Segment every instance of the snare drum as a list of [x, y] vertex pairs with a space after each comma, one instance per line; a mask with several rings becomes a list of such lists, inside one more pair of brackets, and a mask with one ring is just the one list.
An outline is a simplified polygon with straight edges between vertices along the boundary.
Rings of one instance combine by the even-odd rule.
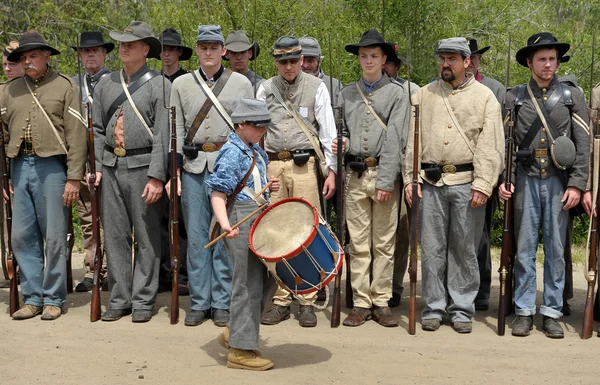
[[260, 214], [252, 226], [249, 235], [249, 242], [250, 248], [267, 267], [281, 287], [295, 294], [307, 294], [325, 287], [340, 271], [344, 258], [344, 252], [337, 239], [315, 207], [302, 198], [286, 198], [273, 204]]

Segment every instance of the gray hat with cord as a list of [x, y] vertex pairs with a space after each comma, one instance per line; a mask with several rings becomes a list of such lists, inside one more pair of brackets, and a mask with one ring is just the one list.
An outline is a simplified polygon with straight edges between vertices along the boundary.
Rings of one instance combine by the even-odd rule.
[[454, 38], [449, 38], [438, 41], [435, 51], [436, 56], [441, 53], [456, 53], [466, 57], [471, 56], [471, 51], [467, 39], [463, 37], [452, 37]]
[[321, 48], [318, 40], [313, 37], [306, 36], [299, 39], [302, 50], [303, 56], [308, 57], [316, 57], [323, 58]]
[[303, 54], [303, 50], [298, 39], [292, 36], [283, 36], [278, 39], [275, 44], [273, 54], [276, 61], [282, 60], [293, 59], [299, 59]]
[[225, 42], [220, 25], [199, 25], [197, 32], [197, 40], [196, 38], [197, 43], [217, 43], [223, 45]]
[[231, 115], [232, 122], [235, 124], [249, 124], [254, 126], [263, 127], [271, 125], [271, 118], [266, 103], [261, 100], [249, 98], [242, 98]]
[[162, 48], [159, 39], [154, 36], [149, 25], [143, 22], [137, 21], [132, 21], [126, 29], [122, 32], [116, 31], [111, 31], [109, 34], [112, 39], [121, 42], [132, 42], [142, 40], [150, 46], [150, 50], [146, 58], [153, 58], [160, 59], [160, 55]]

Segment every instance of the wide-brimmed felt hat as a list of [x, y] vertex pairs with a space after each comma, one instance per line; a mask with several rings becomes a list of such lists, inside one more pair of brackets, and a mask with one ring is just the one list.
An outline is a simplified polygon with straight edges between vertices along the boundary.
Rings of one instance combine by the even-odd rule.
[[482, 47], [484, 48], [479, 48], [478, 45], [477, 40], [473, 38], [467, 38], [467, 42], [471, 51], [471, 55], [473, 55], [477, 54], [481, 55], [490, 49], [490, 46]]
[[7, 46], [3, 48], [3, 55], [7, 56], [7, 58], [10, 54], [12, 52], [16, 49], [18, 48], [19, 44], [17, 41], [10, 41], [8, 45]]
[[102, 33], [95, 31], [89, 32], [82, 32], [80, 36], [79, 46], [70, 46], [76, 51], [83, 48], [104, 47], [107, 53], [110, 53], [115, 47], [114, 43], [110, 42], [105, 42]]
[[527, 62], [527, 58], [531, 53], [541, 49], [548, 49], [555, 48], [557, 51], [557, 59], [560, 60], [570, 48], [570, 43], [559, 42], [550, 32], [542, 32], [533, 35], [527, 39], [527, 45], [519, 50], [516, 55], [517, 62], [523, 66], [528, 68]]
[[52, 47], [47, 44], [45, 39], [39, 32], [35, 31], [28, 31], [23, 34], [19, 40], [18, 47], [11, 52], [7, 56], [7, 60], [13, 62], [18, 62], [22, 53], [37, 49], [42, 49], [49, 50], [51, 56], [60, 54], [60, 51]]
[[154, 36], [149, 25], [143, 22], [137, 21], [132, 21], [127, 28], [125, 28], [123, 32], [115, 31], [111, 31], [109, 34], [111, 38], [119, 42], [130, 42], [142, 40], [149, 44], [150, 48], [147, 58], [153, 58], [160, 59], [161, 45], [159, 39]]
[[380, 46], [388, 58], [391, 54], [392, 58], [395, 54], [393, 47], [387, 44], [377, 30], [372, 29], [364, 32], [361, 37], [359, 43], [355, 44], [349, 44], [344, 47], [346, 51], [355, 55], [358, 55], [359, 48], [363, 47], [376, 46]]
[[389, 42], [385, 43], [388, 44], [394, 51], [394, 55], [392, 56], [387, 55], [386, 63], [390, 63], [392, 62], [397, 65], [401, 65], [402, 64], [406, 65], [408, 63], [407, 59], [399, 55], [398, 52], [399, 47], [397, 43], [391, 42]]
[[273, 54], [274, 58], [276, 61], [292, 59], [299, 59], [303, 54], [303, 50], [298, 39], [292, 36], [282, 36], [275, 42]]
[[175, 29], [171, 28], [166, 28], [162, 33], [159, 38], [163, 45], [164, 46], [170, 46], [180, 48], [182, 49], [182, 53], [179, 56], [179, 60], [184, 61], [190, 59], [193, 53], [193, 49], [182, 45], [182, 40], [180, 35]]
[[231, 118], [233, 123], [238, 124], [242, 123], [260, 127], [265, 127], [271, 125], [271, 117], [266, 103], [262, 100], [249, 98], [242, 98], [232, 113]]
[[[260, 46], [256, 41], [251, 44], [245, 32], [241, 30], [233, 30], [229, 32], [225, 44], [226, 50], [237, 53], [246, 51], [252, 48], [252, 54], [249, 60], [255, 60], [260, 53]], [[222, 59], [229, 60], [226, 56]]]

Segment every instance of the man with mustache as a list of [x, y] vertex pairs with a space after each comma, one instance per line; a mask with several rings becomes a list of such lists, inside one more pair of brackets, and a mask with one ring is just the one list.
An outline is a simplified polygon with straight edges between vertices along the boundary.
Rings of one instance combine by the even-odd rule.
[[[72, 47], [78, 54], [85, 72], [81, 77], [85, 80], [82, 82], [79, 75], [74, 76], [73, 80], [82, 92], [82, 104], [93, 103], [93, 97], [94, 89], [101, 78], [113, 72], [106, 68], [105, 63], [107, 55], [114, 49], [114, 43], [110, 42], [105, 42], [101, 32], [82, 32], [80, 37], [79, 46]], [[84, 267], [85, 271], [85, 275], [82, 281], [75, 287], [75, 291], [80, 292], [87, 292], [93, 289], [94, 262], [95, 248], [92, 230], [92, 220], [89, 188], [85, 180], [81, 180], [80, 193], [81, 198], [77, 202], [77, 210], [83, 235], [83, 246], [85, 250]], [[108, 290], [108, 283], [103, 277], [103, 289]], [[101, 229], [101, 239], [103, 236], [102, 227]]]
[[133, 312], [132, 322], [148, 322], [152, 317], [157, 293], [159, 265], [161, 246], [159, 232], [162, 209], [161, 198], [167, 176], [167, 155], [169, 148], [169, 113], [162, 96], [169, 98], [171, 84], [147, 66], [147, 58], [160, 58], [161, 45], [147, 24], [133, 20], [123, 32], [115, 31], [110, 32], [111, 38], [119, 42], [119, 55], [124, 69], [104, 76], [94, 90], [93, 118], [96, 161], [96, 185], [100, 186], [100, 208], [104, 227], [110, 295], [106, 311], [102, 315], [102, 321], [115, 321]]
[[227, 50], [223, 57], [223, 59], [230, 62], [230, 67], [232, 71], [239, 73], [247, 77], [255, 90], [266, 80], [264, 78], [254, 72], [249, 66], [249, 61], [255, 61], [260, 52], [260, 47], [256, 41], [251, 44], [245, 32], [240, 30], [232, 30], [228, 35], [225, 44]]
[[[466, 72], [470, 59], [471, 52], [465, 38], [457, 37], [439, 40], [435, 52], [438, 58], [441, 78], [420, 89], [413, 99], [420, 107], [420, 147], [415, 150], [413, 141], [414, 121], [409, 132], [403, 171], [407, 204], [412, 207], [413, 197], [412, 179], [415, 171], [418, 176], [418, 195], [422, 197], [419, 235], [422, 252], [422, 282], [424, 306], [422, 313], [422, 330], [437, 331], [443, 320], [451, 321], [457, 333], [470, 333], [472, 329], [472, 318], [475, 312], [474, 302], [479, 288], [479, 275], [477, 259], [477, 252], [485, 216], [485, 205], [492, 192], [503, 166], [504, 152], [504, 136], [500, 106], [490, 89], [476, 81], [472, 74]], [[418, 170], [413, 169], [414, 150], [418, 151]]]
[[533, 326], [533, 317], [536, 312], [536, 257], [539, 230], [542, 225], [544, 252], [544, 285], [543, 304], [539, 307], [543, 318], [543, 331], [548, 338], [564, 338], [564, 332], [558, 321], [562, 316], [565, 275], [565, 261], [564, 257], [569, 211], [579, 203], [582, 192], [586, 191], [589, 168], [589, 151], [591, 138], [588, 127], [588, 114], [584, 95], [580, 89], [568, 83], [559, 82], [556, 72], [562, 59], [569, 49], [571, 44], [558, 41], [551, 33], [543, 32], [532, 35], [516, 55], [517, 62], [531, 71], [531, 78], [528, 84], [515, 87], [507, 94], [507, 108], [515, 110], [515, 143], [518, 149], [513, 167], [513, 184], [507, 190], [504, 183], [499, 186], [499, 194], [502, 200], [514, 196], [514, 219], [517, 248], [514, 265], [514, 292], [516, 316], [512, 325], [512, 335], [517, 336], [528, 336]]
[[[335, 173], [337, 161], [331, 149], [332, 140], [336, 138], [336, 128], [329, 94], [323, 81], [302, 71], [303, 57], [303, 50], [298, 39], [292, 36], [282, 36], [275, 42], [273, 55], [279, 75], [266, 80], [258, 89], [257, 98], [266, 102], [274, 125], [269, 126], [265, 139], [265, 150], [269, 156], [268, 175], [277, 175], [283, 170], [281, 178], [281, 189], [270, 196], [273, 202], [289, 197], [303, 197], [321, 212], [319, 194], [323, 194], [325, 199], [330, 199], [335, 193]], [[290, 318], [291, 293], [280, 289], [275, 295], [272, 308], [262, 317], [261, 324], [273, 325]], [[313, 308], [318, 294], [314, 292], [310, 294], [297, 296], [300, 305], [299, 324], [303, 327], [313, 327], [317, 325], [317, 319]], [[323, 172], [324, 176], [323, 190], [319, 191], [316, 172]]]
[[20, 269], [20, 283], [25, 305], [12, 315], [13, 319], [29, 319], [43, 312], [42, 320], [53, 320], [60, 317], [67, 293], [66, 271], [68, 248], [66, 240], [68, 216], [71, 205], [78, 200], [80, 181], [83, 176], [87, 154], [85, 125], [80, 112], [80, 101], [77, 88], [72, 80], [58, 73], [48, 64], [52, 55], [59, 55], [59, 51], [49, 46], [41, 34], [33, 30], [23, 34], [19, 41], [19, 46], [7, 55], [7, 60], [13, 62], [20, 61], [26, 75], [12, 80], [4, 89], [0, 111], [7, 135], [5, 139], [7, 157], [11, 158], [11, 180], [14, 191], [12, 233], [12, 247]]
[[[303, 50], [303, 56], [302, 71], [319, 78], [324, 82], [330, 95], [333, 99], [332, 102], [336, 104], [342, 87], [341, 82], [335, 78], [331, 79], [330, 75], [325, 75], [321, 67], [321, 65], [323, 58], [321, 48], [318, 40], [312, 37], [307, 36], [299, 39], [301, 45]], [[332, 83], [333, 85], [333, 89], [331, 89]]]

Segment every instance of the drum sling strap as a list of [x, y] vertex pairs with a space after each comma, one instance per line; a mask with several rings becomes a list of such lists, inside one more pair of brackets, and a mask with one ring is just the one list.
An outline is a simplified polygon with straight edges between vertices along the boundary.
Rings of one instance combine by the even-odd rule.
[[[245, 175], [240, 183], [236, 187], [231, 195], [227, 198], [226, 205], [226, 209], [228, 209], [234, 201], [236, 196], [242, 191], [246, 184], [252, 172], [255, 167], [257, 154], [253, 150], [253, 157], [251, 165], [248, 171]], [[211, 234], [209, 240], [211, 241], [217, 237], [219, 232], [220, 226], [219, 222], [214, 220], [216, 219], [213, 215], [213, 220], [215, 222], [214, 226], [211, 226], [212, 228]]]

